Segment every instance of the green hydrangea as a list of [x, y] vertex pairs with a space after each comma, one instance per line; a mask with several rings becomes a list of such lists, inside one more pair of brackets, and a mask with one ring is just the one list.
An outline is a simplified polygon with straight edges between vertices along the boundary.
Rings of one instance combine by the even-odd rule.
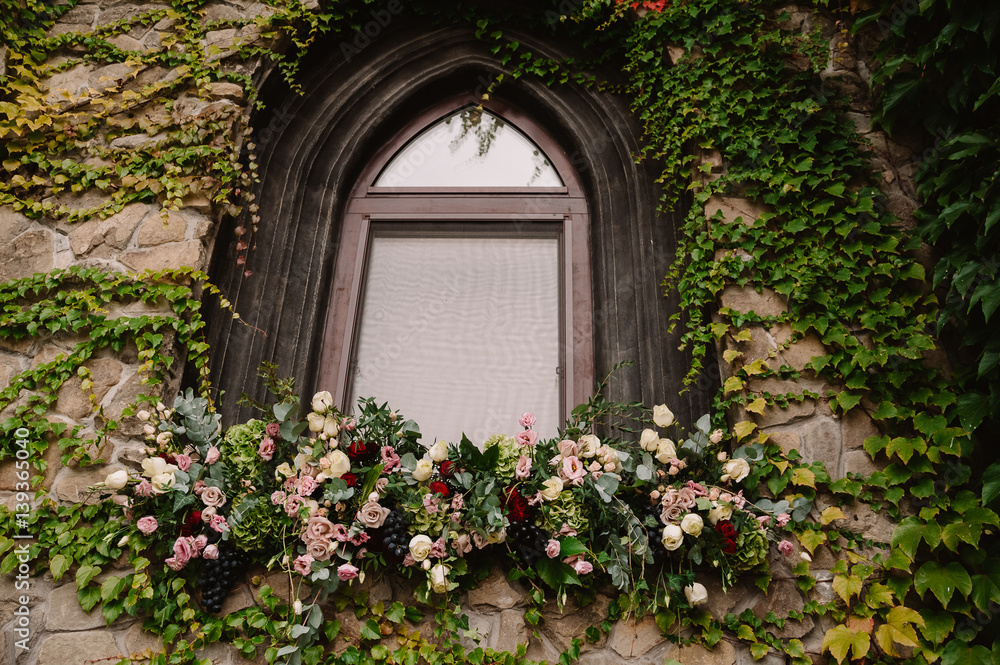
[[559, 532], [564, 523], [581, 534], [589, 528], [589, 519], [587, 515], [585, 506], [577, 499], [572, 492], [564, 490], [553, 501], [545, 503], [541, 516], [539, 526], [553, 533]]
[[227, 431], [220, 449], [223, 459], [234, 478], [253, 479], [260, 477], [265, 463], [258, 453], [259, 444], [265, 436], [266, 425], [263, 421], [252, 419], [245, 423], [232, 426]]
[[423, 496], [431, 492], [426, 488], [421, 488], [418, 492], [413, 493], [404, 501], [399, 504], [399, 508], [406, 514], [410, 524], [409, 530], [413, 533], [421, 533], [433, 537], [443, 534], [445, 524], [449, 517], [448, 499], [441, 498], [438, 512], [429, 514], [423, 505]]
[[484, 443], [484, 450], [496, 445], [499, 450], [499, 456], [496, 467], [495, 472], [498, 477], [507, 480], [513, 480], [517, 463], [522, 453], [521, 446], [514, 437], [502, 434], [496, 434], [488, 438]]
[[737, 540], [737, 552], [732, 555], [733, 567], [738, 570], [749, 570], [766, 561], [769, 549], [769, 545], [766, 535], [761, 529], [750, 526], [741, 530]]
[[280, 517], [276, 514], [275, 509], [266, 498], [245, 495], [242, 499], [237, 499], [232, 508], [230, 524], [230, 541], [238, 548], [249, 552], [265, 550], [276, 541], [281, 529]]

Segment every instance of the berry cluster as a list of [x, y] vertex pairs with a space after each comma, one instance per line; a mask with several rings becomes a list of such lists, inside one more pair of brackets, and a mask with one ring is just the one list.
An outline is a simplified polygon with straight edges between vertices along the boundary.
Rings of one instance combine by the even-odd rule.
[[400, 559], [404, 558], [408, 551], [409, 543], [409, 537], [408, 532], [409, 522], [403, 513], [397, 510], [391, 510], [386, 517], [381, 530], [381, 541], [387, 552]]
[[531, 568], [536, 560], [546, 555], [546, 549], [550, 537], [540, 528], [528, 522], [522, 521], [520, 522], [511, 522], [507, 529], [507, 539], [512, 542], [514, 548], [517, 553], [524, 568]]
[[201, 603], [206, 612], [213, 613], [218, 613], [221, 609], [226, 596], [234, 584], [245, 563], [243, 554], [228, 544], [219, 543], [219, 557], [214, 560], [208, 559], [204, 561], [200, 579], [200, 587], [202, 592]]

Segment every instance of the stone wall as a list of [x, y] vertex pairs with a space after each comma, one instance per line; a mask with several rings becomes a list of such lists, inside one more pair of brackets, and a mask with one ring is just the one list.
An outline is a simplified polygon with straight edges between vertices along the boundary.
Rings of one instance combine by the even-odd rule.
[[[220, 216], [206, 196], [188, 196], [179, 210], [166, 210], [157, 203], [132, 203], [111, 217], [72, 225], [49, 219], [32, 220], [8, 208], [0, 208], [0, 281], [75, 265], [134, 271], [187, 267], [206, 270]], [[0, 661], [25, 665], [75, 665], [158, 649], [156, 638], [141, 631], [141, 623], [124, 617], [108, 628], [99, 612], [85, 613], [77, 605], [75, 584], [68, 575], [56, 584], [48, 573], [32, 580], [31, 650], [14, 650], [13, 628], [20, 593], [9, 578], [0, 586]], [[842, 33], [830, 19], [790, 5], [792, 28], [807, 32], [818, 21], [830, 46], [824, 85], [852, 96], [851, 120], [869, 142], [873, 166], [881, 173], [890, 208], [907, 224], [914, 207], [912, 179], [917, 146], [901, 145], [870, 129], [869, 61], [874, 42]], [[528, 640], [528, 657], [552, 660], [589, 626], [601, 624], [610, 599], [604, 595], [590, 607], [549, 608], [536, 640], [524, 620], [525, 590], [496, 573], [464, 598], [472, 627], [484, 636], [484, 646], [509, 649]], [[751, 419], [785, 450], [797, 450], [808, 460], [822, 460], [834, 478], [850, 473], [868, 474], [876, 469], [861, 443], [877, 430], [861, 409], [843, 417], [833, 412], [823, 397], [757, 413], [731, 413], [733, 420]], [[179, 372], [159, 385], [142, 385], [136, 353], [128, 351], [95, 358], [86, 363], [93, 375], [92, 394], [83, 391], [78, 377], [60, 388], [53, 419], [95, 430], [95, 403], [113, 420], [141, 393], [167, 397], [177, 392]], [[698, 646], [680, 648], [669, 643], [649, 616], [639, 621], [622, 621], [597, 643], [584, 645], [582, 663], [657, 663], [672, 657], [690, 665], [750, 663], [749, 651], [725, 639], [710, 651]], [[58, 447], [50, 445], [43, 484], [59, 502], [88, 501], [87, 487], [103, 479], [111, 468], [137, 464], [144, 446], [137, 420], [123, 419], [121, 428], [97, 454], [109, 464], [85, 468], [60, 465]], [[750, 342], [727, 343], [748, 361], [760, 358], [771, 364], [787, 364], [804, 371], [802, 381], [787, 384], [771, 379], [754, 382], [749, 390], [777, 393], [811, 391], [823, 396], [829, 388], [804, 368], [810, 357], [823, 353], [822, 344], [812, 336], [791, 344], [788, 326], [752, 329]], [[742, 583], [724, 593], [717, 583], [705, 578], [714, 617], [750, 608], [759, 616], [803, 609], [804, 599], [785, 560], [774, 560], [772, 589], [768, 595]], [[66, 352], [76, 340], [66, 335], [17, 343], [0, 342], [0, 384], [6, 384], [12, 375]], [[149, 7], [120, 0], [83, 0], [54, 27], [53, 34], [89, 30]], [[210, 97], [183, 96], [170, 108], [147, 108], [144, 113], [207, 114], [229, 106], [243, 113], [246, 105], [238, 85], [213, 84]], [[80, 65], [51, 77], [50, 94], [74, 97], [124, 72]], [[777, 316], [788, 308], [780, 295], [726, 287], [720, 303], [733, 309]], [[847, 526], [877, 541], [888, 542], [893, 524], [862, 505], [848, 512]], [[834, 624], [808, 617], [802, 622], [787, 622], [780, 636], [801, 638], [808, 653], [818, 660], [824, 632]], [[720, 212], [726, 224], [754, 219], [764, 209], [747, 199], [717, 197], [709, 201], [708, 217]], [[115, 38], [122, 49], [158, 49], [171, 24], [165, 21]], [[812, 559], [812, 573], [821, 581], [809, 594], [826, 602], [833, 597], [829, 571], [836, 559], [824, 545]], [[223, 62], [237, 42], [256, 39], [256, 35], [231, 29], [209, 32], [203, 47], [216, 47]], [[210, 16], [254, 15], [265, 6], [248, 2], [212, 2], [205, 9]], [[11, 461], [0, 465], [0, 498], [13, 507], [14, 474]], [[381, 582], [371, 585], [372, 596], [413, 602], [408, 590]], [[256, 602], [250, 575], [246, 584], [228, 599], [227, 611]], [[236, 665], [242, 658], [221, 645], [205, 653], [218, 665]], [[156, 136], [137, 134], [115, 140], [118, 149], [156, 140]], [[360, 640], [358, 627], [346, 622], [340, 647]], [[717, 153], [702, 155], [716, 173], [726, 168], [724, 158]], [[172, 76], [169, 70], [139, 72], [152, 80]], [[234, 62], [231, 67], [251, 72], [259, 65]], [[766, 665], [779, 665], [785, 658], [769, 655]]]

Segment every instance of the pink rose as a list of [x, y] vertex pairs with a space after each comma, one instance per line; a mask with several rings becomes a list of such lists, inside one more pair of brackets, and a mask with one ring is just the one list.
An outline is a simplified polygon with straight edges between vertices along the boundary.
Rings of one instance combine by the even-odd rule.
[[579, 452], [580, 447], [577, 442], [567, 439], [562, 439], [557, 445], [560, 454], [564, 457], [577, 456]]
[[560, 534], [565, 536], [574, 537], [578, 535], [577, 531], [568, 525], [569, 524], [563, 523], [560, 529]]
[[345, 563], [338, 567], [337, 570], [338, 578], [342, 581], [348, 581], [357, 578], [359, 574], [358, 568], [348, 563]]
[[311, 564], [315, 559], [307, 553], [296, 558], [293, 563], [293, 569], [298, 573], [303, 576], [307, 575], [311, 573]]
[[265, 437], [261, 442], [258, 449], [259, 456], [266, 461], [271, 461], [275, 452], [275, 442], [269, 437]]
[[299, 492], [303, 497], [311, 495], [318, 485], [314, 478], [308, 475], [303, 475], [300, 479], [298, 483]]
[[693, 493], [697, 497], [704, 497], [708, 495], [708, 493], [704, 486], [700, 484], [693, 481], [688, 481], [687, 486]]
[[348, 530], [345, 525], [341, 524], [334, 524], [332, 535], [332, 538], [340, 542], [347, 542], [348, 538]]
[[217, 514], [210, 517], [209, 526], [214, 530], [221, 533], [229, 530], [229, 526], [224, 516], [223, 516]]
[[391, 446], [383, 446], [381, 449], [381, 459], [384, 465], [383, 468], [383, 473], [389, 473], [400, 466], [401, 462], [401, 458], [395, 452]]
[[410, 567], [416, 564], [416, 561], [408, 551], [404, 557], [403, 566]]
[[287, 515], [293, 518], [297, 516], [298, 511], [302, 504], [302, 497], [296, 494], [291, 494], [286, 497], [284, 509]]
[[196, 554], [190, 540], [185, 537], [180, 537], [175, 540], [173, 547], [174, 558], [183, 566]]
[[439, 508], [438, 506], [439, 502], [437, 495], [430, 493], [423, 495], [423, 504], [424, 508], [428, 514], [434, 514], [438, 512]]
[[757, 517], [757, 520], [761, 527], [766, 527], [770, 523], [771, 517], [768, 515], [762, 515]]
[[525, 479], [529, 477], [531, 472], [531, 460], [522, 454], [519, 459], [515, 468], [515, 476], [519, 479]]
[[335, 526], [330, 520], [321, 515], [314, 515], [308, 519], [305, 531], [302, 537], [305, 541], [323, 540], [329, 543], [332, 538], [335, 531]]
[[429, 556], [433, 558], [443, 558], [446, 553], [446, 543], [443, 537], [441, 537], [432, 544]]
[[204, 480], [196, 480], [192, 487], [192, 490], [195, 495], [199, 496], [205, 491], [206, 485]]
[[459, 511], [463, 509], [465, 505], [463, 495], [459, 494], [455, 494], [452, 498], [451, 503], [451, 509], [454, 511]]
[[529, 430], [524, 430], [515, 435], [515, 439], [523, 446], [531, 447], [537, 443], [538, 435], [534, 430], [527, 429]]
[[286, 496], [286, 494], [280, 490], [277, 490], [271, 494], [270, 498], [273, 505], [280, 505], [284, 503]]
[[208, 542], [207, 536], [203, 535], [198, 536], [193, 538], [192, 545], [196, 551], [200, 553], [207, 546]]
[[790, 541], [786, 540], [782, 540], [778, 545], [778, 549], [781, 554], [787, 557], [789, 557], [793, 555], [795, 551], [794, 545]]
[[363, 531], [352, 537], [348, 539], [351, 544], [356, 546], [360, 546], [368, 541], [370, 537], [368, 533]]
[[148, 480], [142, 479], [135, 488], [135, 492], [137, 496], [146, 497], [150, 497], [153, 493], [153, 486]]
[[212, 445], [208, 450], [205, 459], [205, 463], [208, 465], [212, 465], [218, 461], [221, 455], [221, 454], [218, 448]]
[[381, 477], [376, 480], [374, 488], [376, 492], [381, 493], [380, 494], [384, 492], [388, 484], [388, 478]]
[[316, 540], [308, 543], [306, 547], [306, 553], [316, 561], [327, 561], [330, 557], [330, 543], [322, 540]]
[[360, 508], [356, 515], [356, 519], [368, 528], [380, 528], [384, 523], [390, 511], [389, 509], [385, 508], [376, 502], [369, 501]]
[[224, 506], [226, 503], [226, 498], [222, 490], [217, 487], [208, 486], [204, 488], [204, 490], [201, 494], [201, 500], [206, 506], [218, 508]]
[[189, 469], [192, 462], [191, 457], [185, 454], [179, 454], [175, 456], [175, 461], [178, 468], [182, 471], [187, 472]]
[[791, 515], [787, 513], [783, 513], [778, 515], [776, 520], [778, 527], [783, 527], [787, 525], [791, 518]]
[[559, 556], [561, 550], [561, 546], [560, 542], [556, 539], [550, 539], [546, 547], [546, 555], [550, 558], [555, 558]]
[[145, 535], [149, 535], [157, 530], [158, 523], [155, 517], [150, 516], [146, 516], [139, 519], [137, 523], [137, 528]]
[[587, 472], [582, 462], [575, 456], [563, 457], [561, 472], [567, 480], [574, 482], [583, 478]]
[[179, 571], [183, 569], [188, 561], [181, 561], [174, 557], [170, 557], [165, 560], [165, 562], [171, 569], [175, 571]]
[[581, 559], [574, 562], [573, 565], [574, 570], [579, 574], [582, 575], [590, 574], [593, 570], [593, 565], [589, 562]]
[[530, 412], [525, 412], [521, 414], [519, 422], [521, 426], [527, 428], [531, 428], [536, 422], [536, 418], [534, 414]]
[[202, 553], [202, 557], [205, 559], [214, 560], [218, 559], [219, 554], [219, 550], [216, 544], [212, 544], [207, 545]]
[[278, 437], [280, 433], [280, 424], [272, 422], [267, 425], [265, 429], [267, 436], [272, 437]]

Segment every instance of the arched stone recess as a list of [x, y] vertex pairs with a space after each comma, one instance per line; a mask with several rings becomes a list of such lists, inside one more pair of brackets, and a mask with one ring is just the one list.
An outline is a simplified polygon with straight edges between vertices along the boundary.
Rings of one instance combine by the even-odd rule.
[[[303, 66], [300, 96], [280, 84], [266, 85], [261, 95], [267, 106], [254, 121], [261, 183], [257, 196], [260, 220], [256, 243], [245, 267], [236, 265], [236, 239], [230, 227], [219, 236], [211, 276], [249, 326], [209, 306], [209, 339], [214, 351], [212, 368], [214, 383], [230, 397], [222, 402], [226, 421], [233, 422], [251, 416], [236, 405], [235, 397], [244, 392], [259, 399], [265, 395], [256, 374], [261, 361], [278, 362], [282, 374], [294, 376], [301, 391], [318, 390], [319, 361], [342, 216], [350, 193], [369, 157], [424, 109], [458, 94], [482, 94], [502, 68], [498, 60], [467, 26], [400, 26], [397, 20], [367, 48], [346, 62], [339, 43], [316, 43]], [[528, 114], [565, 150], [583, 183], [589, 205], [596, 377], [600, 378], [621, 360], [634, 363], [618, 370], [610, 384], [608, 397], [615, 400], [669, 403], [682, 422], [691, 422], [706, 411], [718, 380], [714, 367], [696, 387], [678, 396], [691, 359], [678, 349], [680, 333], [667, 334], [671, 312], [678, 311], [678, 298], [664, 295], [661, 281], [674, 256], [676, 227], [682, 211], [658, 213], [657, 164], [635, 162], [642, 132], [622, 97], [574, 85], [552, 86], [526, 77], [500, 86], [494, 94]], [[572, 48], [553, 42], [551, 35], [510, 34], [533, 52], [556, 59], [574, 54]], [[244, 267], [254, 274], [244, 279]]]

